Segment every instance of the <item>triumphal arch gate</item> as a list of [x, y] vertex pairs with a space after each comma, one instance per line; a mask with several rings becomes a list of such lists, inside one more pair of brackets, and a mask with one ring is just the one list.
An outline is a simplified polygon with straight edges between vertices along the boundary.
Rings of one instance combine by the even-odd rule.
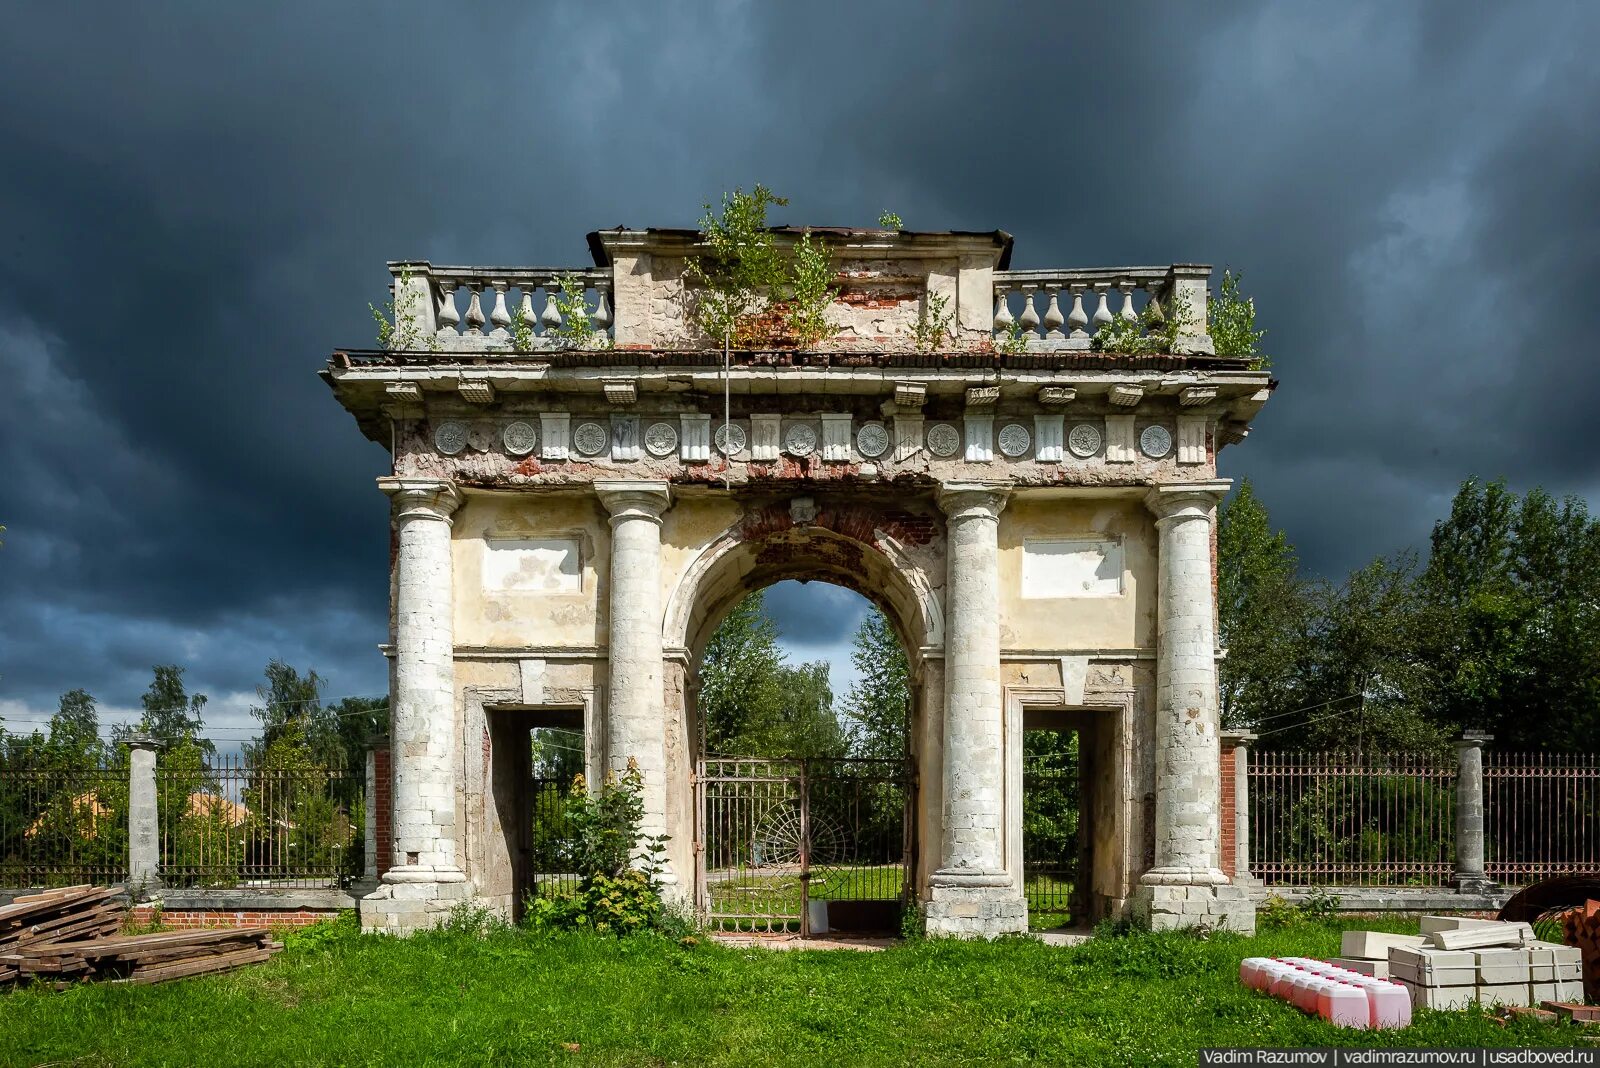
[[[367, 436], [392, 451], [393, 473], [377, 480], [392, 509], [392, 816], [376, 841], [387, 870], [361, 910], [366, 926], [402, 931], [438, 921], [455, 903], [472, 897], [509, 913], [521, 892], [514, 797], [525, 772], [526, 724], [558, 724], [575, 733], [591, 777], [635, 762], [643, 775], [646, 833], [667, 835], [667, 893], [687, 903], [707, 900], [703, 791], [695, 788], [701, 733], [695, 701], [697, 657], [719, 620], [745, 593], [786, 578], [826, 580], [859, 591], [884, 609], [908, 652], [912, 688], [907, 896], [922, 906], [931, 933], [993, 935], [1028, 927], [1022, 865], [1022, 731], [1058, 723], [1077, 731], [1085, 770], [1080, 822], [1088, 862], [1080, 876], [1091, 916], [1137, 916], [1156, 926], [1254, 925], [1248, 897], [1221, 872], [1214, 557], [1218, 450], [1242, 439], [1272, 384], [1246, 361], [1216, 357], [1206, 332], [1209, 267], [1012, 270], [1008, 234], [816, 229], [835, 267], [824, 341], [800, 347], [776, 328], [766, 347], [732, 349], [697, 334], [687, 264], [702, 251], [696, 231], [613, 229], [588, 235], [595, 266], [570, 270], [393, 263], [395, 323], [384, 351], [336, 351], [323, 375]], [[1091, 338], [1115, 317], [1133, 318], [1152, 301], [1177, 323], [1164, 352], [1097, 352]], [[800, 232], [778, 229], [778, 250], [791, 255]]]

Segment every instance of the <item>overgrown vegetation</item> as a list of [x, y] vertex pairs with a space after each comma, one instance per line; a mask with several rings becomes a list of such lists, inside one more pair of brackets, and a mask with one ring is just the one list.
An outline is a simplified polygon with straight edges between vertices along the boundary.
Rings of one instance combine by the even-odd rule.
[[391, 295], [382, 308], [368, 304], [377, 329], [376, 339], [379, 349], [400, 352], [421, 350], [434, 351], [438, 348], [436, 338], [417, 329], [414, 316], [421, 295], [409, 285], [412, 277], [409, 267], [402, 267], [393, 284]]
[[1014, 320], [1007, 324], [1007, 331], [993, 342], [994, 351], [1002, 355], [1011, 356], [1018, 355], [1024, 352], [1029, 341], [1033, 335], [1023, 327], [1019, 320]]
[[1579, 1030], [1514, 1019], [1503, 1024], [1483, 1011], [1422, 1012], [1407, 1031], [1376, 1032], [1341, 1030], [1238, 983], [1238, 963], [1251, 955], [1333, 956], [1343, 925], [1406, 930], [1404, 921], [1354, 921], [1341, 925], [1308, 920], [1247, 939], [1233, 935], [1129, 934], [1063, 950], [1020, 938], [985, 944], [926, 939], [881, 952], [773, 952], [643, 935], [625, 939], [507, 929], [428, 932], [406, 939], [360, 934], [349, 921], [294, 933], [285, 952], [264, 965], [230, 974], [146, 987], [90, 983], [62, 993], [26, 988], [0, 997], [0, 1064], [267, 1064], [341, 1065], [518, 1063], [581, 1065], [687, 1064], [720, 1065], [912, 1064], [1193, 1065], [1199, 1047], [1490, 1047], [1579, 1044]]
[[667, 912], [660, 895], [666, 836], [643, 836], [642, 775], [631, 757], [623, 776], [608, 775], [598, 790], [590, 791], [581, 775], [575, 779], [563, 811], [572, 842], [571, 861], [581, 881], [573, 896], [533, 896], [527, 902], [528, 924], [535, 929], [588, 930], [603, 934], [625, 935], [685, 926]]
[[898, 231], [903, 229], [903, 222], [901, 218], [898, 214], [891, 211], [886, 211], [881, 213], [878, 219], [878, 224], [880, 228], [887, 230], [893, 230]]
[[1181, 325], [1189, 313], [1188, 303], [1174, 294], [1166, 299], [1170, 307], [1163, 309], [1160, 302], [1152, 297], [1134, 318], [1129, 318], [1121, 314], [1115, 315], [1092, 336], [1091, 347], [1094, 351], [1133, 355], [1173, 353]]
[[920, 352], [935, 352], [947, 339], [954, 341], [955, 337], [952, 328], [955, 313], [950, 308], [950, 296], [927, 291], [918, 318], [913, 328], [914, 348]]
[[687, 277], [700, 284], [692, 297], [691, 318], [703, 334], [727, 346], [746, 344], [753, 340], [752, 326], [770, 306], [774, 292], [786, 281], [782, 261], [766, 219], [768, 207], [787, 205], [787, 201], [758, 183], [748, 195], [741, 188], [723, 196], [720, 214], [709, 202], [700, 221], [701, 238], [708, 251], [687, 261]]
[[1256, 369], [1268, 369], [1271, 359], [1259, 348], [1266, 331], [1256, 329], [1254, 300], [1239, 293], [1240, 275], [1225, 269], [1220, 290], [1208, 303], [1208, 331], [1211, 337], [1216, 355], [1252, 360]]
[[826, 310], [838, 294], [832, 283], [834, 275], [831, 254], [824, 243], [806, 231], [794, 250], [792, 280], [789, 287], [791, 295], [787, 315], [789, 329], [802, 347], [811, 347], [831, 335], [833, 328], [826, 315]]

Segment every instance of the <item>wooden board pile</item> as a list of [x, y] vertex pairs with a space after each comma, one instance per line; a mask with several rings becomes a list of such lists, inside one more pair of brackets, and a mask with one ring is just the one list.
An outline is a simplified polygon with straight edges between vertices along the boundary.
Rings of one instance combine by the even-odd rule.
[[282, 949], [267, 928], [190, 930], [139, 935], [118, 935], [124, 911], [112, 898], [113, 889], [82, 886], [18, 898], [9, 906], [0, 907], [0, 984], [24, 978], [34, 978], [63, 987], [75, 981], [98, 979], [139, 984], [222, 971], [263, 961]]

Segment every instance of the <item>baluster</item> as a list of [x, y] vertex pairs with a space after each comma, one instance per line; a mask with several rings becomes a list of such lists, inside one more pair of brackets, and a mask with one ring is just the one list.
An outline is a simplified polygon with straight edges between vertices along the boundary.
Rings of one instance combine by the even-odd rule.
[[1137, 321], [1138, 317], [1134, 309], [1134, 286], [1132, 282], [1124, 280], [1118, 283], [1118, 288], [1122, 301], [1119, 314], [1125, 319], [1131, 322]]
[[457, 283], [441, 283], [440, 287], [441, 301], [438, 313], [438, 334], [456, 335], [460, 318], [456, 305], [455, 294], [458, 287]]
[[1070, 337], [1076, 339], [1083, 339], [1089, 336], [1086, 327], [1088, 323], [1088, 317], [1083, 306], [1083, 294], [1085, 286], [1081, 284], [1072, 284], [1070, 288], [1073, 300], [1072, 307], [1068, 316], [1067, 323], [1070, 328]]
[[1096, 332], [1104, 326], [1112, 322], [1113, 317], [1108, 307], [1107, 300], [1107, 292], [1110, 286], [1108, 282], [1093, 283], [1093, 288], [1097, 296], [1098, 304], [1092, 319]]
[[1009, 287], [1002, 285], [996, 285], [996, 308], [993, 323], [994, 333], [999, 336], [1009, 335], [1013, 317], [1010, 311], [1008, 301]]
[[1059, 307], [1058, 296], [1060, 287], [1056, 285], [1051, 285], [1046, 287], [1048, 294], [1048, 304], [1043, 320], [1046, 331], [1045, 337], [1050, 340], [1060, 340], [1064, 338], [1061, 328], [1064, 322], [1063, 316]]
[[467, 329], [466, 333], [470, 336], [481, 336], [485, 319], [481, 304], [481, 294], [483, 286], [481, 281], [475, 280], [469, 283], [469, 291], [470, 297], [466, 317]]
[[1024, 333], [1029, 336], [1036, 336], [1040, 322], [1040, 318], [1034, 303], [1034, 296], [1037, 286], [1030, 284], [1022, 285], [1022, 291], [1024, 295], [1024, 307], [1019, 322]]
[[534, 286], [530, 283], [525, 282], [519, 285], [521, 292], [521, 298], [519, 306], [519, 313], [524, 329], [529, 336], [533, 335], [538, 325], [538, 320], [533, 306], [532, 297]]
[[490, 320], [494, 326], [491, 336], [498, 338], [504, 338], [508, 336], [507, 328], [512, 321], [506, 305], [507, 282], [497, 280], [490, 283], [493, 287], [495, 294], [494, 306], [490, 314]]
[[540, 319], [546, 335], [551, 334], [562, 325], [562, 317], [554, 299], [557, 291], [557, 285], [552, 281], [544, 284], [545, 305]]
[[1159, 288], [1161, 283], [1151, 282], [1144, 286], [1148, 296], [1147, 310], [1153, 323], [1164, 323], [1166, 318], [1164, 310], [1160, 302]]
[[602, 284], [596, 287], [597, 297], [597, 303], [593, 318], [593, 322], [600, 335], [607, 335], [613, 318], [608, 298], [608, 287]]

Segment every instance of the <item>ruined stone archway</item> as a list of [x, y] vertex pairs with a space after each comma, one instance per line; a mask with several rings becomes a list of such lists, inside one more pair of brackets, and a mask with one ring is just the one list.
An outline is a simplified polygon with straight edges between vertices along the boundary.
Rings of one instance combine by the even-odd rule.
[[[1108, 914], [1145, 916], [1153, 926], [1183, 926], [1200, 916], [1247, 928], [1251, 906], [1222, 871], [1212, 553], [1219, 450], [1241, 439], [1275, 383], [1248, 359], [1214, 356], [1207, 332], [1208, 268], [1198, 265], [1011, 271], [1009, 234], [815, 230], [836, 268], [827, 336], [809, 348], [777, 334], [730, 353], [695, 332], [684, 277], [704, 247], [695, 231], [616, 229], [589, 235], [595, 267], [571, 272], [393, 263], [396, 348], [336, 353], [323, 375], [366, 435], [393, 452], [393, 472], [379, 481], [392, 503], [392, 820], [374, 832], [390, 855], [382, 886], [362, 902], [365, 925], [403, 931], [433, 923], [462, 898], [501, 899], [500, 858], [474, 844], [508, 838], [495, 794], [497, 741], [488, 714], [582, 717], [584, 761], [594, 774], [639, 767], [646, 836], [671, 835], [668, 891], [682, 899], [693, 862], [691, 783], [698, 738], [691, 714], [694, 666], [709, 633], [742, 592], [784, 578], [820, 578], [864, 593], [894, 621], [916, 677], [913, 747], [920, 779], [918, 889], [931, 932], [989, 936], [1023, 928], [1015, 740], [1032, 694], [1057, 711], [1116, 717], [1095, 767], [1118, 766], [1113, 840], [1095, 844], [1107, 867], [1095, 886]], [[1097, 352], [1090, 335], [1117, 315], [1141, 323], [1152, 308], [1170, 317], [1161, 352]], [[572, 280], [582, 289], [593, 335], [582, 345], [557, 325], [552, 285], [570, 301]], [[798, 232], [773, 233], [780, 256], [793, 253]]]

